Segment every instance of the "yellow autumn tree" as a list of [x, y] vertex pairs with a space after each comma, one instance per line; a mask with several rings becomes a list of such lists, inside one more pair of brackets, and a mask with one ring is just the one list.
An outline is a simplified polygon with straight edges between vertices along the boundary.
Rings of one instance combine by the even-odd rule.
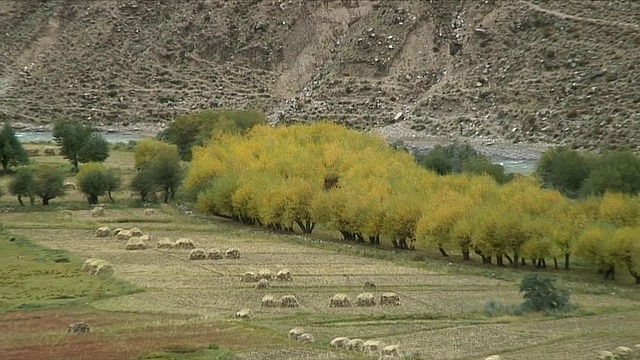
[[611, 249], [612, 255], [616, 261], [624, 265], [635, 280], [636, 285], [640, 285], [640, 227], [624, 227], [616, 229], [611, 240]]
[[599, 224], [593, 224], [586, 229], [577, 240], [575, 246], [575, 252], [577, 256], [595, 266], [599, 272], [603, 273], [605, 279], [615, 280], [615, 272], [616, 258], [613, 252], [614, 248], [611, 240], [614, 230], [609, 224]]

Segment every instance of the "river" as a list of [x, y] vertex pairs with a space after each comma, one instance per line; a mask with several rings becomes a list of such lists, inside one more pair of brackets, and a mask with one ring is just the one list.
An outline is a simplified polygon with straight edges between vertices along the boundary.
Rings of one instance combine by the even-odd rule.
[[[493, 163], [498, 163], [504, 166], [506, 171], [512, 173], [518, 173], [527, 175], [532, 173], [538, 160], [530, 159], [517, 160], [511, 159], [492, 158]], [[42, 132], [24, 132], [16, 131], [16, 136], [22, 143], [37, 142], [49, 142], [53, 141], [52, 133], [44, 131]], [[127, 143], [131, 141], [136, 141], [147, 136], [140, 134], [133, 134], [111, 133], [103, 132], [102, 134], [108, 143]]]

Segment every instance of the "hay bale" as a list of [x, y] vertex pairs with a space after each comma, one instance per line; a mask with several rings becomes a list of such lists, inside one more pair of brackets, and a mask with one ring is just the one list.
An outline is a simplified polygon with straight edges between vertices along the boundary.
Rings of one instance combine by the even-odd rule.
[[376, 285], [371, 281], [365, 281], [364, 285], [363, 286], [364, 289], [375, 289], [376, 287]]
[[637, 345], [634, 345], [633, 349], [637, 354], [638, 352], [638, 356], [640, 359], [640, 344], [635, 344]]
[[625, 360], [632, 359], [633, 355], [633, 351], [631, 348], [623, 346], [617, 346], [612, 352], [617, 360]]
[[273, 279], [273, 275], [270, 269], [262, 269], [257, 273], [256, 277], [256, 281], [263, 279], [271, 281]]
[[289, 339], [294, 340], [298, 340], [299, 337], [303, 334], [308, 333], [302, 328], [297, 327], [292, 329], [291, 329], [288, 334]]
[[276, 280], [281, 281], [292, 281], [292, 276], [289, 270], [287, 269], [282, 269], [278, 271], [276, 275]]
[[609, 351], [600, 351], [598, 354], [598, 359], [601, 360], [615, 360], [615, 357], [613, 353]]
[[300, 335], [297, 340], [301, 343], [311, 343], [315, 342], [314, 338], [313, 337], [310, 333], [304, 333]]
[[130, 230], [122, 230], [118, 231], [115, 237], [118, 240], [128, 240], [133, 237], [133, 236]]
[[207, 258], [211, 260], [221, 260], [225, 258], [225, 253], [218, 249], [212, 249], [208, 251]]
[[36, 149], [27, 149], [27, 152], [29, 157], [40, 156], [40, 152], [39, 149], [35, 148]]
[[262, 299], [261, 303], [261, 307], [277, 307], [278, 303], [276, 299], [273, 295], [267, 294]]
[[270, 287], [269, 281], [265, 279], [261, 279], [256, 285], [254, 288], [255, 290], [259, 290], [271, 288]]
[[382, 306], [396, 306], [400, 305], [400, 299], [398, 294], [391, 292], [386, 292], [381, 295], [379, 304]]
[[70, 324], [67, 329], [67, 333], [89, 333], [90, 331], [90, 325], [85, 322], [78, 322], [76, 323]]
[[76, 186], [73, 182], [67, 181], [69, 182], [65, 182], [64, 185], [63, 184], [65, 190], [70, 191], [76, 190]]
[[206, 260], [207, 258], [207, 254], [204, 249], [198, 248], [194, 249], [193, 249], [190, 251], [188, 259], [193, 261], [196, 260]]
[[153, 209], [149, 208], [151, 209], [145, 209], [144, 212], [143, 210], [144, 216], [149, 217], [156, 214], [156, 213], [155, 209]]
[[113, 268], [111, 264], [104, 260], [93, 258], [87, 259], [84, 264], [82, 270], [92, 275], [96, 275], [100, 276], [105, 275], [113, 275]]
[[104, 216], [105, 211], [103, 207], [99, 206], [95, 207], [90, 211], [92, 217], [95, 217]]
[[385, 348], [384, 344], [380, 341], [374, 340], [369, 340], [364, 342], [363, 346], [363, 350], [365, 353], [370, 354], [378, 353], [384, 348]]
[[63, 210], [62, 213], [63, 216], [66, 217], [73, 217], [73, 212], [69, 210]]
[[144, 250], [148, 248], [149, 246], [147, 242], [142, 240], [140, 237], [130, 237], [125, 246], [125, 250]]
[[55, 149], [50, 147], [45, 147], [43, 151], [45, 156], [55, 156], [56, 154], [56, 153]]
[[246, 308], [248, 309], [243, 309], [237, 312], [235, 315], [236, 318], [247, 319], [251, 318], [252, 314], [252, 313], [251, 309]]
[[139, 236], [141, 240], [147, 242], [147, 243], [151, 242], [152, 238], [151, 238], [150, 234], [145, 234], [140, 236]]
[[174, 246], [174, 242], [167, 238], [164, 238], [162, 239], [156, 243], [156, 248], [159, 249], [172, 249]]
[[192, 240], [187, 238], [181, 238], [177, 240], [174, 245], [174, 248], [179, 249], [195, 249], [195, 246]]
[[363, 350], [364, 342], [362, 339], [350, 339], [345, 346], [346, 351], [347, 350], [356, 351], [361, 351]]
[[245, 272], [242, 276], [242, 281], [245, 282], [256, 282], [256, 273], [252, 272]]
[[117, 229], [113, 230], [113, 235], [116, 236], [122, 231], [123, 231], [123, 228], [115, 228]]
[[281, 307], [291, 308], [294, 307], [299, 307], [299, 303], [297, 299], [294, 295], [285, 295], [280, 298], [279, 302]]
[[99, 228], [94, 232], [94, 236], [97, 237], [110, 237], [111, 235], [111, 230], [109, 227], [105, 226]]
[[227, 249], [225, 253], [225, 257], [229, 259], [238, 259], [240, 258], [240, 254], [238, 249], [232, 248], [228, 249]]
[[143, 233], [139, 228], [135, 227], [129, 230], [132, 236], [135, 237], [139, 237], [143, 235]]
[[375, 296], [371, 293], [362, 293], [357, 296], [356, 303], [357, 306], [375, 306], [376, 304]]
[[350, 339], [346, 337], [336, 337], [338, 338], [334, 338], [330, 343], [330, 346], [339, 349], [344, 349], [349, 341]]
[[402, 357], [402, 353], [400, 348], [399, 345], [389, 345], [385, 347], [383, 347], [380, 351], [381, 355], [384, 355], [398, 357]]
[[330, 307], [350, 307], [351, 305], [351, 301], [347, 295], [345, 294], [335, 294], [330, 300]]

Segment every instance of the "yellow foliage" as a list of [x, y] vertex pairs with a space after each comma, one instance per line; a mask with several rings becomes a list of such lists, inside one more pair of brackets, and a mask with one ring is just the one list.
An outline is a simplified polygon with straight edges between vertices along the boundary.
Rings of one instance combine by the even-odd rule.
[[637, 199], [629, 195], [617, 193], [605, 193], [600, 204], [598, 216], [600, 220], [618, 226], [634, 226], [638, 224], [639, 216], [639, 208]]
[[150, 138], [151, 139], [143, 139], [138, 142], [135, 147], [134, 158], [136, 168], [137, 167], [142, 167], [160, 154], [168, 154], [177, 158], [179, 162], [179, 155], [176, 145], [169, 144], [159, 140]]

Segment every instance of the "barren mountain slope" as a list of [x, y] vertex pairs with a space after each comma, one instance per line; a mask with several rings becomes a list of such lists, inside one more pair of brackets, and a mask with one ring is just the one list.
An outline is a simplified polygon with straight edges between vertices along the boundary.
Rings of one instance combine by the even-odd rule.
[[167, 121], [184, 112], [218, 106], [262, 108], [277, 122], [333, 119], [362, 129], [400, 122], [424, 134], [503, 138], [516, 142], [554, 142], [589, 148], [629, 145], [640, 150], [640, 3], [636, 1], [546, 0], [414, 0], [410, 1], [196, 0], [185, 2], [169, 0], [144, 1], [124, 0], [83, 1], [65, 0], [0, 1], [0, 120], [44, 124], [62, 116], [82, 118], [106, 126]]

